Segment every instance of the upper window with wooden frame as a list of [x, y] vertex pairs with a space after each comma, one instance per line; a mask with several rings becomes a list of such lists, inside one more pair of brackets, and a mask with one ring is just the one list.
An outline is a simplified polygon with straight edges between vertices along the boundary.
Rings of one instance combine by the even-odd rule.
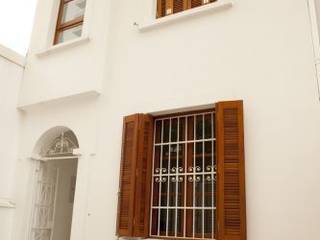
[[60, 0], [59, 12], [54, 40], [54, 44], [58, 44], [64, 42], [80, 37], [81, 37], [83, 29], [84, 16], [86, 5], [86, 0]]
[[157, 0], [157, 18], [159, 18], [174, 14], [179, 12], [186, 11], [186, 10], [194, 8], [213, 3], [214, 2], [219, 1], [217, 0]]
[[183, 239], [187, 240], [200, 239], [235, 240], [246, 240], [245, 174], [244, 169], [244, 141], [243, 118], [243, 105], [242, 101], [217, 102], [214, 108], [193, 112], [188, 112], [156, 117], [146, 114], [135, 114], [124, 118], [122, 156], [121, 165], [118, 210], [117, 233], [119, 237], [134, 237], [168, 239]]

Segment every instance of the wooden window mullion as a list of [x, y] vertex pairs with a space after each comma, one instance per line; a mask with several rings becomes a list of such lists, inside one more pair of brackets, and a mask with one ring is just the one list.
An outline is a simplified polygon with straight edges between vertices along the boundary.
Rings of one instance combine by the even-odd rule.
[[60, 26], [56, 29], [59, 31], [67, 29], [74, 27], [75, 27], [82, 24], [84, 19], [84, 17], [82, 16], [77, 18], [62, 24], [60, 24]]

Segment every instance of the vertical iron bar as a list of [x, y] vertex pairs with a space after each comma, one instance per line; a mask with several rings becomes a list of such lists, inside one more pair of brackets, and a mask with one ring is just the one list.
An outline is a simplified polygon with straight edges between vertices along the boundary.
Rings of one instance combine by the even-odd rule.
[[[212, 158], [212, 171], [212, 207], [213, 205], [212, 214], [212, 235], [214, 238], [215, 230], [215, 209], [214, 211], [215, 205], [215, 201], [214, 194], [216, 181], [215, 180], [215, 176], [217, 180], [217, 174], [213, 174], [216, 172], [217, 172], [215, 165], [215, 152], [214, 146], [215, 140], [213, 140], [212, 143]], [[216, 133], [215, 132], [214, 126], [215, 116], [212, 112], [211, 116], [212, 132], [212, 137], [213, 139], [216, 137], [214, 133]]]
[[[158, 203], [159, 207], [161, 207], [161, 203], [162, 185], [162, 167], [163, 149], [163, 145], [161, 145], [160, 154], [160, 164], [159, 181], [159, 199]], [[160, 236], [160, 228], [161, 212], [161, 208], [159, 208], [158, 213], [158, 224], [157, 235]], [[163, 143], [164, 121], [163, 119], [161, 122], [161, 143]]]
[[[202, 177], [202, 208], [203, 206], [202, 213], [202, 238], [204, 238], [204, 216], [205, 210], [204, 212], [205, 203], [204, 205], [205, 199], [205, 174], [203, 174]], [[202, 172], [205, 173], [205, 140], [204, 142], [205, 136], [205, 116], [203, 113], [202, 118], [202, 123], [203, 121], [202, 128], [203, 134], [202, 151], [202, 168]]]
[[[187, 173], [188, 166], [187, 166], [188, 148], [187, 150], [188, 146], [187, 140], [188, 124], [187, 117], [185, 117], [185, 145], [184, 150], [185, 152], [184, 167], [183, 171], [185, 175]], [[187, 190], [187, 175], [184, 176], [184, 230], [183, 237], [186, 237], [186, 213]]]
[[176, 196], [175, 207], [176, 205], [175, 214], [175, 237], [177, 237], [177, 230], [178, 212], [178, 208], [177, 210], [178, 205], [179, 183], [179, 178], [178, 173], [179, 169], [179, 155], [180, 143], [179, 145], [180, 137], [180, 119], [178, 116], [177, 121], [177, 149], [176, 166]]
[[[193, 158], [193, 239], [195, 236], [195, 183], [196, 177], [195, 173], [196, 163], [196, 142], [194, 141], [193, 145], [194, 149]], [[196, 140], [196, 115], [193, 116], [194, 122], [194, 137], [193, 135], [194, 140]]]
[[169, 139], [168, 146], [168, 167], [167, 172], [168, 176], [167, 181], [167, 206], [166, 213], [167, 211], [166, 220], [166, 236], [168, 236], [168, 229], [169, 215], [169, 211], [168, 206], [169, 208], [170, 192], [171, 189], [170, 184], [170, 175], [171, 153], [171, 124], [172, 120], [170, 117], [169, 122]]

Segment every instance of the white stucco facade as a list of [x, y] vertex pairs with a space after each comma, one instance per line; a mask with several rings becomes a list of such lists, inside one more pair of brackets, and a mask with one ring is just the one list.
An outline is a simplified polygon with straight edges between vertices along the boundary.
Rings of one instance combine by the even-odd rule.
[[0, 89], [0, 108], [1, 124], [0, 131], [2, 136], [0, 142], [1, 146], [0, 151], [1, 156], [0, 161], [1, 168], [0, 169], [0, 239], [8, 240], [12, 238], [13, 224], [15, 212], [15, 203], [14, 199], [15, 191], [16, 170], [18, 159], [19, 140], [20, 126], [22, 114], [17, 110], [18, 96], [23, 73], [24, 58], [3, 46], [0, 45], [0, 78], [2, 86]]
[[0, 89], [1, 142], [0, 175], [0, 198], [11, 199], [16, 204], [15, 208], [0, 208], [0, 240], [27, 240], [31, 209], [32, 185], [36, 162], [31, 159], [37, 155], [36, 147], [39, 140], [46, 131], [58, 126], [67, 127], [75, 133], [79, 142], [79, 161], [71, 240], [116, 239], [115, 233], [123, 116], [139, 112], [156, 114], [165, 111], [211, 104], [218, 101], [244, 99], [246, 176], [247, 222], [248, 240], [283, 240], [320, 239], [320, 205], [320, 107], [314, 46], [318, 36], [313, 36], [307, 1], [281, 0], [257, 1], [251, 0], [219, 1], [196, 11], [157, 22], [153, 19], [155, 7], [153, 0], [130, 1], [87, 0], [84, 31], [82, 38], [55, 47], [51, 47], [58, 0], [39, 1], [31, 43], [25, 66], [0, 57], [0, 78], [4, 87]]

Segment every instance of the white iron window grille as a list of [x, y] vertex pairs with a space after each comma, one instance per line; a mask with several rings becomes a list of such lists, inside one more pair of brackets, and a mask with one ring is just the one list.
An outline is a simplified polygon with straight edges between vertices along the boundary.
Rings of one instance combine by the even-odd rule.
[[154, 126], [152, 192], [150, 230], [150, 235], [154, 237], [168, 238], [199, 239], [215, 239], [216, 199], [216, 177], [215, 142], [215, 129], [214, 125], [215, 113], [211, 111], [185, 115], [175, 116], [156, 119]]

